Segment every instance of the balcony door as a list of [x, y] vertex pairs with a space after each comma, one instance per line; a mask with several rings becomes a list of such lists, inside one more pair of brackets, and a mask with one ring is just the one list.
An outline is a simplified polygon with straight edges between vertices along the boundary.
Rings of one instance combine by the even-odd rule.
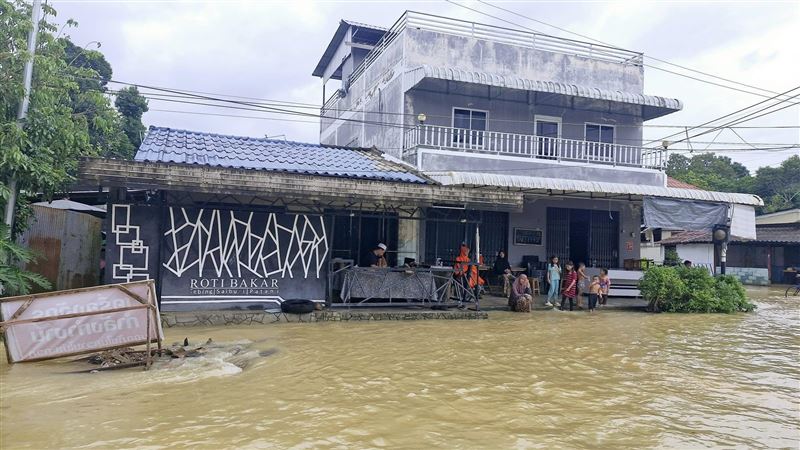
[[452, 141], [454, 146], [458, 147], [475, 148], [482, 148], [484, 144], [484, 132], [486, 131], [488, 111], [460, 108], [453, 108], [453, 119], [452, 123], [453, 129], [453, 136]]
[[614, 162], [614, 152], [613, 152], [615, 137], [615, 126], [587, 123], [585, 125], [585, 141], [587, 141], [587, 159], [595, 161], [606, 162]]
[[561, 136], [561, 117], [535, 115], [534, 118], [535, 131], [537, 148], [537, 152], [540, 157], [553, 158], [557, 158], [557, 150], [558, 140]]

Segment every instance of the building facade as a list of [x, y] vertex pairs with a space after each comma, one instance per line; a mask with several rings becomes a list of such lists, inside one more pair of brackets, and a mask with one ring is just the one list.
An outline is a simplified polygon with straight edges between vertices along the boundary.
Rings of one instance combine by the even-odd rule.
[[[642, 125], [647, 121], [682, 109], [680, 100], [644, 94], [643, 54], [628, 50], [409, 11], [388, 28], [342, 21], [312, 74], [321, 78], [325, 94], [319, 139], [322, 144], [375, 147], [441, 183], [480, 191], [501, 190], [520, 192], [526, 197], [523, 210], [509, 213], [467, 212], [459, 205], [444, 205], [442, 214], [457, 218], [469, 215], [477, 218], [476, 226], [418, 224], [406, 227], [406, 252], [421, 259], [450, 258], [463, 240], [474, 245], [475, 226], [480, 227], [481, 252], [490, 263], [498, 249], [506, 250], [513, 265], [554, 255], [599, 267], [622, 267], [625, 260], [640, 258], [641, 198], [646, 195], [696, 199], [699, 192], [668, 186], [664, 168], [668, 154], [661, 144], [642, 145]], [[744, 203], [757, 204], [758, 200], [744, 198]]]

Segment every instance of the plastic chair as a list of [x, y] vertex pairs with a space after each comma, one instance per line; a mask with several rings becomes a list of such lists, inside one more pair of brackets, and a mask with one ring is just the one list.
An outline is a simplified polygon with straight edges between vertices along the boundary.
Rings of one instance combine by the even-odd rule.
[[531, 277], [529, 281], [530, 283], [530, 287], [532, 295], [541, 295], [540, 285], [540, 281], [537, 277]]

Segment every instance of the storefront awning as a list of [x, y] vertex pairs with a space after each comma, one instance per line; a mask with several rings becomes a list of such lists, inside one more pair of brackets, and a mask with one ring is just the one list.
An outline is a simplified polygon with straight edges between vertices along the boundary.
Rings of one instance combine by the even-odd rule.
[[463, 172], [426, 172], [425, 175], [443, 185], [457, 185], [461, 186], [501, 188], [507, 191], [522, 192], [526, 194], [551, 195], [563, 195], [606, 198], [621, 196], [633, 199], [640, 199], [647, 196], [656, 197], [705, 201], [757, 206], [762, 206], [763, 202], [759, 197], [751, 194], [717, 192], [697, 189], [687, 189], [645, 185], [586, 181], [512, 175]]
[[613, 102], [637, 105], [643, 107], [643, 119], [647, 120], [665, 115], [682, 109], [682, 104], [678, 99], [614, 90], [549, 81], [536, 80], [513, 76], [484, 72], [470, 71], [452, 67], [441, 67], [422, 65], [405, 72], [405, 81], [408, 86], [414, 86], [427, 78], [500, 87], [505, 88], [556, 94]]
[[92, 158], [82, 158], [79, 167], [79, 179], [96, 185], [134, 189], [153, 189], [222, 195], [257, 196], [326, 204], [331, 207], [344, 204], [360, 204], [386, 206], [407, 206], [428, 207], [434, 205], [457, 205], [463, 208], [502, 211], [518, 211], [523, 207], [523, 196], [516, 192], [497, 192], [476, 196], [467, 190], [430, 183], [426, 184], [410, 182], [365, 179], [357, 177], [322, 176], [305, 173], [289, 173], [182, 163], [171, 163]]

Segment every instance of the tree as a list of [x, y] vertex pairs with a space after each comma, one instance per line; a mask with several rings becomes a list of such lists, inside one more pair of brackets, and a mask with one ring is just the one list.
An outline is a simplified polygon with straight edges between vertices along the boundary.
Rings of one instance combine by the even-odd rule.
[[765, 213], [800, 207], [800, 156], [793, 156], [782, 162], [779, 167], [762, 167], [757, 170], [755, 176], [751, 176], [746, 167], [739, 163], [733, 162], [730, 158], [709, 153], [703, 153], [690, 158], [677, 154], [670, 155], [666, 171], [669, 176], [704, 189], [725, 192], [741, 192], [759, 195], [766, 203], [759, 211]]
[[147, 100], [139, 92], [136, 86], [130, 86], [120, 90], [115, 101], [115, 105], [123, 118], [123, 123], [122, 127], [126, 136], [135, 149], [141, 145], [142, 138], [146, 129], [142, 121], [143, 114], [148, 111], [148, 107]]
[[106, 86], [111, 79], [113, 70], [101, 52], [76, 46], [67, 37], [59, 39], [59, 43], [64, 45], [64, 60], [75, 73], [75, 80], [79, 89], [71, 94], [73, 114], [84, 115], [87, 120], [90, 142], [99, 156], [132, 159], [135, 153], [136, 146], [129, 140], [123, 129], [124, 119], [111, 105], [109, 98], [105, 95], [107, 91]]
[[[0, 187], [3, 210], [10, 194], [9, 181], [15, 179], [20, 194], [13, 228], [0, 230], [0, 280], [5, 293], [22, 293], [35, 284], [44, 287], [41, 277], [18, 269], [18, 264], [34, 257], [16, 244], [14, 236], [26, 226], [30, 210], [27, 206], [27, 195], [40, 193], [46, 198], [51, 198], [54, 192], [64, 188], [73, 178], [79, 157], [96, 154], [89, 137], [87, 116], [73, 112], [73, 97], [78, 91], [78, 85], [72, 76], [73, 72], [64, 60], [64, 44], [53, 37], [55, 27], [43, 18], [39, 24], [28, 115], [22, 123], [17, 122], [17, 112], [24, 93], [23, 74], [25, 64], [30, 56], [27, 51], [27, 40], [30, 27], [31, 6], [19, 0], [0, 2], [0, 179], [3, 183]], [[55, 10], [46, 3], [43, 7], [44, 18], [55, 15]]]
[[795, 155], [782, 162], [778, 168], [768, 167], [762, 167], [757, 170], [754, 182], [754, 193], [762, 197], [765, 203], [763, 210], [766, 213], [795, 208], [800, 208], [800, 156]]
[[747, 168], [741, 164], [733, 161], [727, 156], [718, 156], [712, 153], [701, 153], [690, 158], [677, 154], [670, 155], [667, 165], [667, 175], [706, 190], [729, 192], [750, 192], [752, 188], [752, 178]]
[[[55, 27], [44, 19], [40, 22], [40, 31], [38, 37], [28, 115], [24, 122], [18, 127], [16, 116], [19, 103], [23, 95], [23, 67], [27, 57], [27, 35], [30, 29], [30, 5], [17, 1], [0, 3], [0, 95], [0, 178], [5, 182], [13, 176], [17, 179], [20, 193], [41, 193], [47, 198], [73, 180], [79, 157], [97, 154], [91, 144], [88, 132], [88, 121], [85, 115], [75, 114], [72, 108], [73, 96], [78, 90], [78, 85], [70, 75], [72, 71], [64, 60], [64, 45], [54, 38]], [[45, 17], [55, 15], [55, 9], [45, 4], [43, 8]]]

